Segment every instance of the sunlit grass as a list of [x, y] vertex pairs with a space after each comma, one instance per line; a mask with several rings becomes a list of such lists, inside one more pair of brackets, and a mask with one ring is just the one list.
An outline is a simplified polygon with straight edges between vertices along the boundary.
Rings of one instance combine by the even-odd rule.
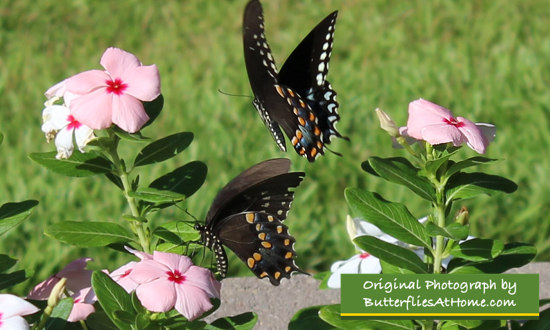
[[[519, 183], [517, 193], [463, 202], [471, 210], [474, 235], [534, 243], [539, 248], [539, 260], [550, 260], [549, 182], [550, 160], [546, 154], [550, 144], [549, 115], [550, 30], [546, 18], [550, 16], [550, 8], [544, 0], [455, 2], [445, 1], [369, 1], [347, 0], [264, 1], [267, 37], [279, 67], [290, 52], [315, 24], [333, 10], [340, 9], [329, 78], [338, 95], [342, 119], [338, 129], [352, 141], [337, 140], [330, 146], [345, 157], [329, 154], [312, 164], [292, 153], [281, 154], [251, 104], [251, 98], [224, 95], [218, 92], [251, 95], [243, 60], [241, 34], [242, 11], [247, 1], [122, 1], [111, 2], [69, 1], [4, 1], [0, 6], [0, 129], [5, 135], [0, 162], [0, 194], [2, 202], [36, 199], [41, 203], [25, 224], [10, 233], [0, 244], [0, 252], [19, 258], [19, 266], [36, 270], [29, 287], [72, 259], [85, 255], [95, 258], [94, 267], [112, 269], [120, 263], [120, 254], [102, 249], [81, 250], [61, 244], [41, 234], [45, 225], [63, 220], [117, 220], [126, 209], [123, 198], [114, 186], [97, 178], [73, 179], [50, 173], [28, 159], [30, 152], [53, 150], [40, 131], [43, 92], [55, 82], [83, 70], [99, 68], [99, 58], [107, 46], [116, 46], [135, 53], [144, 64], [156, 63], [161, 73], [165, 108], [157, 123], [143, 132], [154, 139], [179, 131], [193, 131], [196, 137], [190, 148], [174, 159], [141, 174], [144, 183], [191, 160], [202, 160], [210, 167], [206, 184], [187, 202], [188, 211], [201, 220], [216, 193], [230, 179], [253, 164], [272, 157], [290, 157], [294, 169], [307, 172], [286, 224], [297, 239], [298, 265], [311, 272], [327, 270], [333, 261], [349, 257], [354, 250], [346, 235], [344, 221], [348, 211], [342, 192], [347, 185], [378, 191], [389, 200], [405, 202], [416, 216], [423, 217], [428, 206], [405, 191], [362, 172], [359, 164], [372, 155], [384, 156], [401, 155], [400, 151], [392, 150], [389, 137], [379, 129], [373, 109], [380, 106], [402, 125], [406, 120], [408, 102], [420, 97], [433, 101], [475, 121], [495, 123], [499, 134], [486, 155], [503, 160], [485, 169]], [[180, 210], [159, 212], [156, 222], [191, 218]], [[231, 271], [238, 271], [240, 262], [231, 262]], [[462, 156], [473, 156], [472, 150], [463, 150]]]

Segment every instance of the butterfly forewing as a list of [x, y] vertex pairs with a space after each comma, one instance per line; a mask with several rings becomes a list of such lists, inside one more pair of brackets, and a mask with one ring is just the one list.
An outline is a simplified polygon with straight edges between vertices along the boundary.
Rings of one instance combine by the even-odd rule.
[[290, 169], [290, 160], [283, 158], [277, 158], [264, 161], [257, 164], [244, 171], [228, 183], [216, 196], [208, 212], [206, 219], [207, 224], [211, 223], [214, 219], [224, 218], [218, 215], [229, 205], [238, 205], [243, 208], [240, 203], [232, 201], [235, 197], [242, 199], [239, 195], [243, 195], [248, 189], [258, 185], [259, 183], [275, 176], [288, 173]]

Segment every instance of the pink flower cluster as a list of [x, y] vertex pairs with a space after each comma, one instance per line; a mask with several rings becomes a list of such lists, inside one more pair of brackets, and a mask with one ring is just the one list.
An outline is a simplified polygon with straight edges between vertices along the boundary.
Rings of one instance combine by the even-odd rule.
[[[75, 141], [80, 151], [84, 153], [84, 148], [95, 136], [92, 130], [109, 128], [113, 123], [123, 130], [132, 133], [139, 131], [149, 119], [142, 102], [155, 100], [160, 94], [160, 79], [158, 70], [155, 65], [143, 66], [136, 56], [118, 48], [108, 48], [104, 53], [100, 61], [105, 70], [91, 70], [80, 73], [66, 79], [56, 84], [47, 90], [45, 94], [48, 99], [44, 105], [42, 130], [45, 134], [48, 141], [55, 139], [58, 159], [65, 159], [70, 157], [74, 149], [73, 140]], [[54, 104], [63, 97], [64, 104]]]
[[[112, 272], [110, 276], [129, 293], [135, 290], [138, 297], [143, 306], [153, 312], [166, 312], [174, 308], [189, 320], [193, 320], [212, 308], [210, 298], [220, 298], [221, 284], [215, 280], [212, 273], [207, 269], [193, 265], [191, 259], [181, 255], [154, 251], [153, 255], [131, 250], [142, 261], [129, 263]], [[68, 320], [72, 322], [83, 320], [95, 311], [94, 304], [97, 298], [91, 286], [91, 270], [85, 270], [86, 264], [91, 258], [81, 258], [70, 263], [60, 272], [37, 285], [28, 295], [28, 299], [44, 300], [48, 299], [55, 285], [63, 278], [67, 278], [66, 289], [74, 300], [74, 304]]]
[[69, 105], [70, 112], [75, 120], [93, 129], [102, 129], [110, 127], [113, 123], [125, 131], [132, 133], [136, 132], [146, 123], [149, 118], [145, 111], [142, 101], [152, 101], [160, 95], [160, 78], [158, 69], [155, 65], [143, 66], [136, 56], [118, 48], [108, 48], [101, 57], [100, 63], [106, 70], [91, 70], [80, 73], [68, 78], [46, 91], [46, 97], [64, 97]]
[[455, 146], [459, 146], [465, 143], [471, 148], [477, 152], [483, 154], [489, 143], [494, 137], [495, 131], [494, 126], [489, 124], [477, 124], [463, 117], [454, 117], [451, 111], [432, 102], [423, 99], [419, 99], [409, 103], [409, 116], [406, 127], [403, 127], [399, 130], [401, 134], [418, 140], [422, 140], [434, 145], [446, 143], [451, 143]]
[[215, 280], [212, 273], [207, 269], [193, 265], [190, 258], [180, 255], [155, 251], [152, 255], [137, 251], [130, 250], [142, 260], [138, 262], [131, 262], [114, 271], [110, 276], [128, 292], [136, 291], [137, 296], [144, 307], [153, 312], [166, 312], [174, 308], [189, 320], [195, 319], [213, 307], [210, 298], [220, 298], [221, 283]]

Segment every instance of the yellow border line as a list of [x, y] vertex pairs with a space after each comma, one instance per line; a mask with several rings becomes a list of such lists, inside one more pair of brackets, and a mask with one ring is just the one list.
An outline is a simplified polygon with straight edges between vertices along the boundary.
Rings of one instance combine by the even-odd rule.
[[539, 317], [539, 313], [341, 313], [340, 316], [535, 316]]

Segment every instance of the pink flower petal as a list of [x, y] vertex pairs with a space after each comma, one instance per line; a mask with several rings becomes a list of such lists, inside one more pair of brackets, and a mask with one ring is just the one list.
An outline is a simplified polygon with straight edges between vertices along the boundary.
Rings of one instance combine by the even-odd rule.
[[92, 313], [96, 311], [93, 305], [85, 303], [75, 303], [67, 320], [70, 322], [75, 322], [79, 321], [84, 320]]
[[5, 319], [2, 318], [0, 325], [0, 330], [14, 330], [12, 329], [21, 330], [25, 330], [30, 329], [28, 324], [26, 320], [22, 317], [18, 316], [16, 316]]
[[27, 296], [29, 299], [38, 300], [44, 300], [48, 299], [49, 296], [54, 287], [59, 281], [60, 279], [52, 276], [46, 280], [42, 282], [41, 282], [34, 287]]
[[122, 266], [109, 274], [112, 279], [116, 282], [128, 292], [134, 291], [138, 284], [138, 283], [133, 280], [130, 276], [137, 262], [132, 261], [127, 264]]
[[458, 117], [457, 120], [461, 122], [464, 125], [461, 127], [459, 127], [460, 132], [466, 137], [468, 146], [477, 152], [481, 154], [485, 153], [486, 148], [489, 142], [482, 132], [476, 124], [462, 117]]
[[422, 140], [421, 131], [424, 126], [435, 124], [440, 124], [444, 122], [443, 120], [452, 118], [452, 114], [449, 110], [429, 101], [423, 99], [419, 99], [409, 103], [409, 116], [407, 124], [407, 134], [415, 139]]
[[23, 299], [17, 296], [10, 294], [0, 294], [0, 315], [2, 316], [2, 320], [18, 315], [27, 315], [35, 313], [40, 310], [30, 303]]
[[89, 70], [75, 75], [65, 80], [66, 84], [66, 88], [67, 92], [73, 93], [78, 95], [85, 94], [95, 91], [99, 88], [103, 88], [107, 86], [106, 82], [112, 80], [108, 74], [103, 71], [99, 70]]
[[160, 94], [160, 77], [158, 69], [155, 64], [148, 66], [140, 66], [128, 71], [124, 78], [124, 83], [128, 84], [127, 88], [124, 92], [135, 97], [136, 98], [143, 101], [151, 101], [157, 98]]
[[123, 94], [118, 96], [113, 94], [112, 99], [112, 122], [125, 131], [131, 133], [135, 133], [150, 119], [146, 113], [142, 102], [132, 96]]
[[212, 273], [207, 269], [201, 267], [195, 266], [191, 266], [188, 271], [183, 274], [186, 278], [184, 285], [191, 285], [202, 290], [210, 297], [220, 298], [220, 293], [221, 285], [219, 282], [212, 278]]
[[156, 251], [154, 251], [153, 256], [155, 261], [166, 266], [172, 270], [177, 270], [184, 274], [186, 273], [189, 268], [193, 265], [191, 260], [189, 257], [176, 254]]
[[173, 308], [176, 302], [176, 292], [173, 283], [163, 279], [159, 279], [151, 282], [139, 285], [136, 289], [137, 296], [144, 307], [153, 312], [166, 312]]
[[176, 285], [177, 298], [175, 306], [175, 309], [179, 312], [189, 320], [193, 320], [200, 316], [206, 311], [210, 310], [213, 306], [208, 297], [206, 293], [202, 290], [196, 287], [189, 285]]
[[428, 125], [422, 128], [420, 132], [421, 132], [422, 139], [433, 145], [451, 142], [456, 146], [460, 145], [464, 142], [464, 138], [460, 131], [455, 126], [447, 124], [440, 124], [434, 125]]
[[130, 274], [131, 279], [140, 284], [146, 283], [155, 280], [159, 278], [167, 278], [166, 272], [168, 272], [172, 270], [168, 267], [153, 260], [144, 260], [139, 262], [135, 265], [133, 270]]
[[112, 108], [114, 95], [106, 93], [105, 89], [96, 90], [90, 93], [82, 95], [73, 99], [70, 106], [71, 112], [74, 118], [81, 123], [93, 129], [102, 129], [110, 127], [112, 123]]
[[135, 55], [118, 48], [110, 47], [104, 53], [99, 63], [105, 68], [112, 78], [112, 80], [119, 78], [124, 81], [128, 72], [132, 71], [132, 70], [141, 65], [141, 63]]

